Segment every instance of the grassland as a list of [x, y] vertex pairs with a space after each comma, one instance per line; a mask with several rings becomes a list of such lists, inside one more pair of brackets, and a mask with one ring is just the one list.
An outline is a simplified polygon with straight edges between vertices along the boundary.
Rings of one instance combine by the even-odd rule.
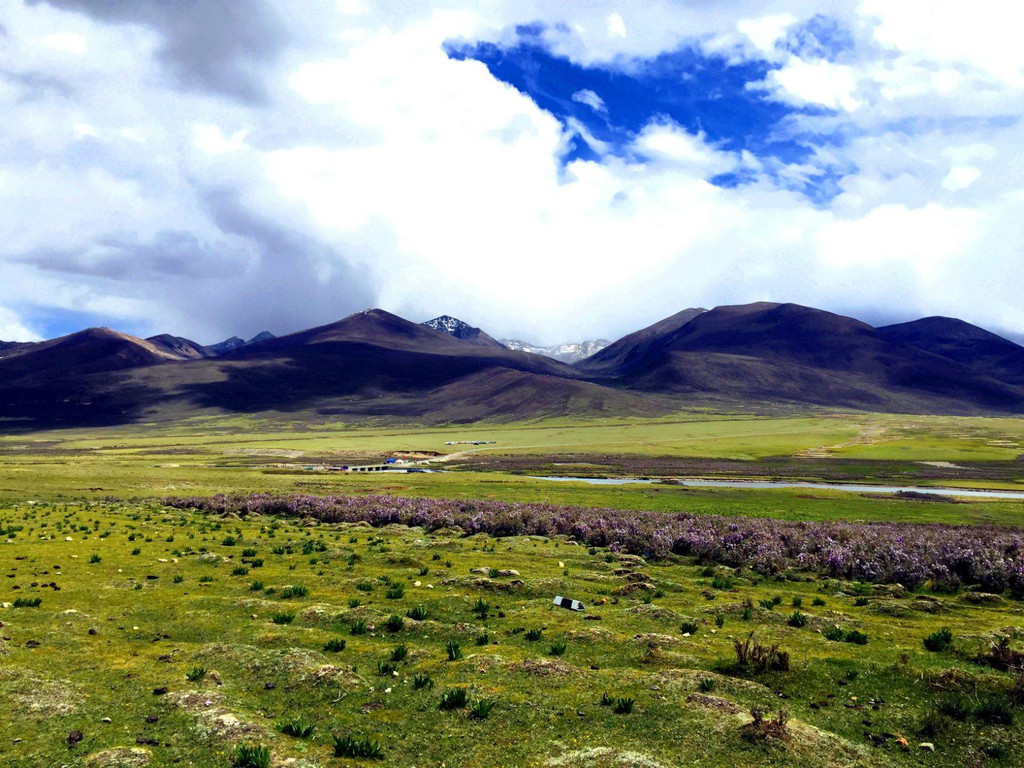
[[[555, 539], [469, 537], [397, 527], [375, 530], [359, 525], [309, 525], [306, 520], [224, 519], [144, 504], [18, 505], [0, 511], [0, 523], [12, 538], [4, 564], [3, 600], [40, 597], [39, 607], [3, 608], [1, 694], [14, 704], [0, 724], [0, 761], [11, 766], [131, 764], [131, 749], [160, 765], [227, 766], [236, 743], [267, 744], [277, 759], [309, 766], [360, 764], [332, 758], [331, 734], [369, 737], [383, 745], [385, 765], [529, 766], [829, 765], [966, 765], [991, 753], [1007, 766], [1022, 760], [1020, 726], [996, 723], [1010, 708], [984, 709], [990, 701], [1007, 702], [1014, 676], [972, 662], [1022, 617], [1022, 605], [997, 596], [927, 594], [803, 577], [766, 579], [748, 571], [703, 566], [679, 557], [652, 563]], [[750, 634], [790, 653], [790, 671], [737, 669], [733, 642]], [[459, 687], [496, 704], [486, 720], [438, 709], [442, 692]], [[786, 737], [760, 740], [746, 727], [753, 707], [790, 714]], [[934, 654], [923, 647], [923, 637], [944, 626], [955, 627], [953, 650]], [[300, 719], [316, 727], [310, 739], [286, 737], [274, 725]], [[829, 640], [821, 633], [835, 625], [867, 635], [866, 645]], [[589, 609], [581, 615], [552, 607], [555, 593], [582, 599]], [[635, 700], [634, 712], [620, 715], [600, 703], [602, 694]], [[406, 658], [384, 668], [397, 646], [406, 646]], [[414, 689], [415, 675], [429, 675], [434, 687]], [[462, 658], [449, 661], [447, 642], [459, 642]], [[288, 585], [304, 585], [309, 593], [286, 598]], [[406, 617], [419, 605], [428, 613], [422, 622]], [[804, 626], [790, 626], [794, 611], [806, 615]], [[402, 617], [402, 628], [387, 629], [388, 616]], [[325, 651], [330, 640], [344, 640], [344, 650]], [[77, 730], [83, 741], [70, 749], [67, 736]], [[530, 629], [541, 629], [541, 640], [526, 639]], [[779, 597], [773, 610], [760, 604]]]
[[[865, 482], [918, 477], [930, 461], [966, 469], [926, 471], [922, 483], [1021, 488], [1024, 421], [838, 413], [774, 418], [697, 412], [671, 419], [379, 428], [226, 418], [160, 425], [0, 436], [0, 624], [0, 700], [14, 702], [0, 722], [0, 764], [13, 766], [230, 765], [236, 744], [267, 744], [277, 765], [313, 766], [682, 766], [1019, 765], [1023, 722], [1014, 705], [1016, 674], [977, 663], [1001, 637], [1019, 649], [1024, 604], [1007, 594], [949, 593], [835, 581], [797, 571], [770, 577], [675, 556], [651, 561], [576, 545], [564, 538], [463, 536], [459, 531], [319, 523], [309, 520], [224, 517], [161, 507], [160, 497], [228, 493], [369, 494], [517, 501], [788, 519], [1024, 525], [1024, 503], [1001, 501], [941, 503], [823, 491], [692, 489], [671, 485], [592, 486], [536, 480], [504, 467], [513, 460], [554, 466], [562, 457], [613, 472], [687, 459], [733, 462], [755, 475], [789, 462], [808, 477], [831, 477], [839, 464]], [[361, 475], [307, 471], [309, 464], [374, 461], [392, 453], [455, 454], [444, 473]], [[733, 642], [754, 638], [789, 652], [788, 672], [737, 667]], [[331, 734], [373, 739], [383, 748], [383, 761], [333, 757]], [[489, 699], [495, 708], [483, 719], [438, 708], [443, 692], [465, 687], [470, 704]], [[751, 728], [751, 710], [790, 716], [780, 739]], [[948, 625], [954, 633], [952, 650], [927, 652], [923, 638]], [[311, 738], [289, 737], [275, 727], [293, 719], [315, 726]], [[550, 606], [555, 594], [582, 599], [589, 609], [581, 615]], [[835, 626], [867, 635], [865, 645], [825, 638]], [[602, 693], [636, 702], [630, 715], [600, 704]], [[481, 450], [443, 444], [465, 439], [497, 441]], [[448, 660], [447, 642], [459, 642], [462, 659]], [[41, 598], [39, 607], [13, 607], [17, 598]], [[416, 675], [429, 675], [434, 687], [414, 688]], [[305, 586], [309, 593], [285, 597], [287, 586]], [[386, 629], [389, 616], [402, 618], [402, 628]], [[324, 650], [330, 640], [344, 641], [344, 650]], [[407, 655], [385, 668], [399, 645]], [[423, 622], [406, 616], [423, 605]]]

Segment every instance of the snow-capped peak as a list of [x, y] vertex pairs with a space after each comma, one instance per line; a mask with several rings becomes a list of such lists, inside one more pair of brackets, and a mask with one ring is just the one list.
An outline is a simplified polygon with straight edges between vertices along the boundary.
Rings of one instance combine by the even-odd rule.
[[517, 340], [502, 339], [500, 343], [514, 351], [521, 351], [541, 355], [571, 364], [595, 354], [612, 343], [604, 339], [591, 340], [575, 343], [568, 343], [551, 346], [540, 346]]

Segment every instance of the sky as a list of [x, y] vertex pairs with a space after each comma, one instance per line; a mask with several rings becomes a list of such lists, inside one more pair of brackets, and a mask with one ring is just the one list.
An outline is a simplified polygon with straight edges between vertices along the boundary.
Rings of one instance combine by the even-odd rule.
[[1010, 0], [785, 0], [564, 0], [556, 3], [533, 0], [303, 0], [4, 0], [0, 13], [0, 340], [32, 340], [102, 324], [141, 336], [167, 332], [210, 344], [232, 335], [293, 332], [376, 306], [417, 321], [449, 313], [498, 336], [546, 344], [622, 335], [688, 307], [766, 300], [810, 305], [880, 324], [933, 315], [955, 316], [1017, 338], [1024, 334], [1024, 111], [1024, 6]]

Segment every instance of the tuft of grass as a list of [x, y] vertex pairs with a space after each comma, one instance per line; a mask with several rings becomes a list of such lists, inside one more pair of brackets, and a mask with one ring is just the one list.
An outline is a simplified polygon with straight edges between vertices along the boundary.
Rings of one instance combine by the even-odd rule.
[[296, 719], [279, 721], [275, 725], [276, 729], [283, 734], [296, 738], [307, 739], [313, 735], [315, 729], [315, 725], [307, 722], [301, 717]]
[[392, 661], [382, 661], [377, 662], [377, 671], [380, 676], [390, 676], [397, 670], [397, 666]]
[[399, 582], [398, 584], [394, 584], [386, 591], [385, 596], [388, 599], [397, 600], [403, 598], [405, 594], [405, 586]]
[[274, 624], [283, 625], [291, 624], [295, 618], [295, 614], [288, 612], [276, 612], [271, 615], [271, 619]]
[[626, 697], [621, 697], [615, 699], [612, 705], [612, 709], [615, 714], [631, 714], [634, 710], [635, 703], [634, 699]]
[[184, 576], [180, 574], [176, 574], [171, 581], [175, 584], [179, 584], [183, 582], [184, 580]]
[[601, 698], [599, 702], [600, 706], [612, 706], [615, 700], [614, 697], [610, 696], [607, 692], [603, 692]]
[[190, 671], [186, 673], [186, 679], [191, 682], [198, 682], [204, 679], [207, 674], [207, 668], [199, 666], [194, 666]]
[[944, 652], [951, 648], [953, 640], [953, 633], [950, 627], [945, 627], [934, 632], [923, 638], [923, 644], [925, 649], [932, 652]]
[[265, 588], [264, 582], [260, 580], [253, 580], [249, 586], [249, 592], [259, 592], [264, 590]]
[[413, 678], [413, 687], [417, 690], [433, 688], [434, 682], [430, 676], [426, 674], [418, 673]]
[[866, 645], [868, 642], [868, 635], [858, 630], [851, 630], [846, 632], [844, 638], [843, 638], [845, 642], [859, 645]]
[[406, 616], [410, 619], [416, 621], [425, 621], [428, 617], [429, 613], [426, 607], [422, 605], [417, 605], [417, 606], [407, 611]]
[[553, 656], [560, 656], [564, 655], [567, 649], [567, 645], [564, 640], [560, 640], [553, 643], [552, 644], [549, 649], [549, 654]]
[[34, 597], [32, 598], [16, 598], [13, 602], [13, 608], [30, 608], [39, 607], [41, 604], [41, 597]]
[[472, 607], [472, 612], [476, 614], [481, 619], [485, 619], [490, 609], [489, 603], [482, 598], [478, 598]]
[[469, 709], [469, 714], [472, 719], [486, 719], [495, 706], [496, 702], [491, 699], [480, 699], [473, 704]]
[[350, 628], [350, 634], [354, 636], [357, 635], [364, 635], [367, 631], [367, 626], [365, 620], [357, 619], [352, 622]]
[[694, 635], [698, 632], [699, 626], [697, 622], [692, 620], [686, 620], [681, 623], [680, 628], [681, 633], [685, 634]]
[[391, 657], [390, 658], [392, 662], [402, 662], [408, 657], [408, 646], [401, 644], [392, 649]]
[[467, 707], [468, 698], [467, 689], [457, 687], [451, 688], [444, 692], [441, 697], [439, 707], [442, 710], [450, 711]]
[[807, 622], [807, 615], [802, 613], [799, 611], [794, 611], [789, 618], [787, 622], [789, 626], [797, 628], [804, 627]]
[[478, 646], [485, 646], [489, 644], [490, 640], [489, 634], [485, 632], [479, 635], [475, 639], [475, 644]]
[[815, 597], [812, 601], [812, 605], [816, 607], [822, 607], [826, 605], [825, 599], [820, 597]]
[[346, 646], [346, 641], [342, 638], [333, 638], [324, 645], [324, 652], [335, 653], [345, 650]]
[[236, 566], [232, 571], [232, 576], [246, 576], [249, 572], [249, 568], [245, 566]]
[[89, 559], [89, 563], [92, 564], [100, 563], [102, 559], [100, 555], [94, 552]]
[[309, 592], [308, 588], [302, 585], [290, 585], [283, 589], [280, 596], [283, 599], [299, 598], [308, 596]]
[[823, 636], [830, 641], [840, 642], [844, 640], [846, 632], [842, 628], [836, 625], [837, 626], [830, 627], [823, 632]]
[[350, 609], [358, 608], [361, 604], [360, 598], [350, 598], [348, 601], [348, 605]]
[[404, 620], [402, 617], [395, 615], [390, 615], [385, 622], [385, 628], [390, 632], [394, 633], [400, 631], [404, 628]]
[[710, 678], [702, 678], [698, 683], [698, 687], [700, 691], [705, 692], [709, 692], [714, 690], [716, 684], [714, 679]]
[[463, 656], [460, 643], [455, 640], [449, 640], [446, 644], [446, 649], [449, 661], [455, 661], [460, 660]]
[[244, 744], [237, 744], [234, 749], [232, 757], [232, 764], [233, 768], [269, 768], [271, 760], [271, 755], [269, 747], [262, 745], [257, 746]]
[[384, 755], [383, 745], [379, 741], [366, 737], [355, 737], [348, 735], [341, 736], [332, 735], [333, 752], [335, 757], [346, 758], [379, 759], [383, 759]]
[[525, 634], [525, 640], [533, 642], [538, 641], [542, 639], [543, 633], [541, 629], [537, 628], [530, 628]]

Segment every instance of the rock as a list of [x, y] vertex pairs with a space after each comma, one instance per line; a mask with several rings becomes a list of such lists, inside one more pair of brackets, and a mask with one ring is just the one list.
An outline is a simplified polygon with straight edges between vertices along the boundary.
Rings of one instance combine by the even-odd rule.
[[167, 694], [168, 692], [167, 687], [158, 687], [153, 689], [153, 694], [158, 696]]
[[935, 750], [934, 744], [929, 742], [923, 742], [918, 745], [918, 748], [923, 751], [934, 752]]
[[112, 723], [112, 719], [109, 717], [105, 717], [101, 719], [102, 724], [103, 723]]
[[84, 738], [84, 737], [81, 731], [73, 730], [68, 734], [67, 738], [67, 742], [70, 748], [75, 748]]
[[149, 751], [142, 748], [116, 747], [89, 756], [86, 760], [86, 765], [90, 768], [142, 768], [150, 764], [151, 758]]

